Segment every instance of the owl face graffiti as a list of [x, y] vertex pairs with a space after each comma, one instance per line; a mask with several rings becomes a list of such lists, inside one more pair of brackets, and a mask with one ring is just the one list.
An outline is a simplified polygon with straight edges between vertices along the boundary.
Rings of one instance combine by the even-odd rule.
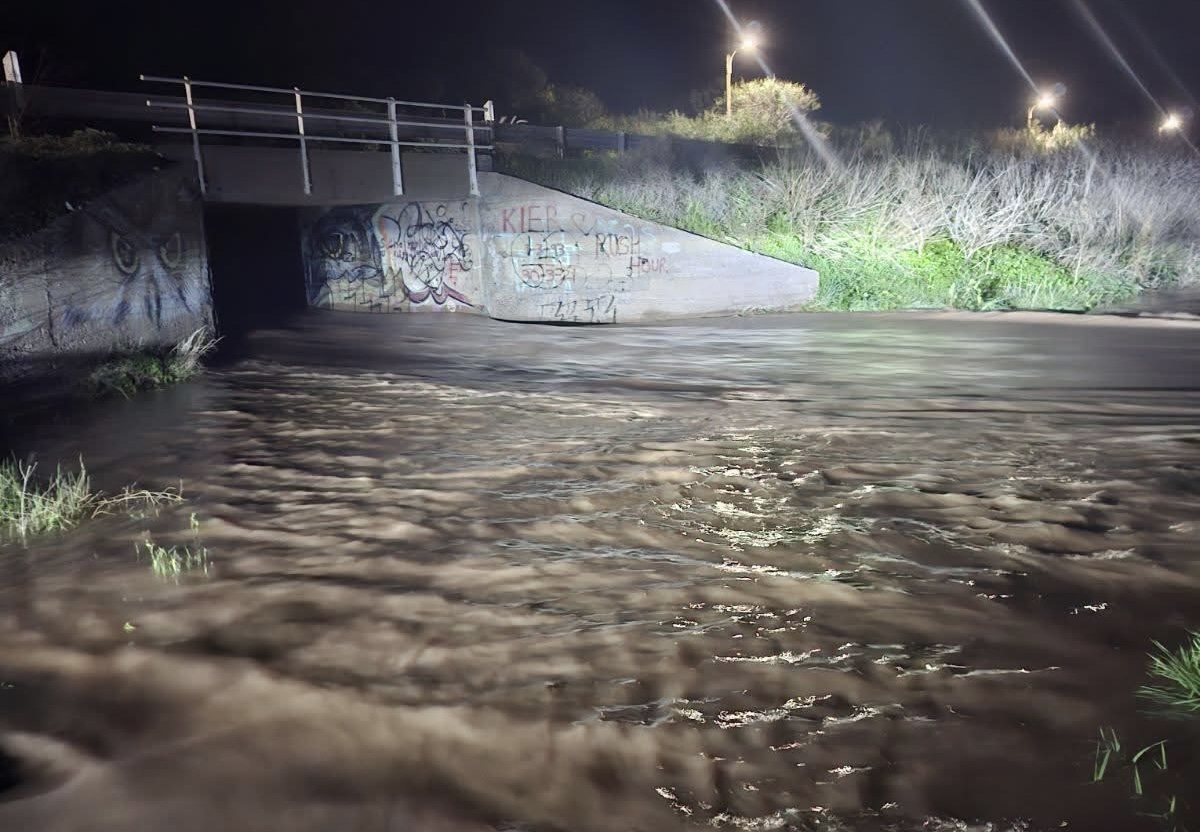
[[161, 235], [148, 234], [134, 230], [124, 233], [111, 228], [109, 240], [113, 263], [120, 277], [120, 285], [112, 316], [114, 323], [122, 323], [131, 315], [139, 315], [160, 327], [164, 320], [191, 311], [202, 301], [189, 292], [185, 266], [188, 251], [181, 232], [177, 231]]
[[128, 192], [124, 197], [105, 196], [75, 213], [74, 243], [85, 251], [105, 251], [110, 258], [107, 270], [96, 264], [62, 300], [62, 321], [68, 328], [91, 322], [119, 325], [149, 324], [158, 329], [184, 317], [193, 318], [211, 305], [207, 270], [201, 246], [203, 237], [197, 220], [183, 220], [175, 205], [191, 196], [187, 191], [175, 191], [161, 186]]

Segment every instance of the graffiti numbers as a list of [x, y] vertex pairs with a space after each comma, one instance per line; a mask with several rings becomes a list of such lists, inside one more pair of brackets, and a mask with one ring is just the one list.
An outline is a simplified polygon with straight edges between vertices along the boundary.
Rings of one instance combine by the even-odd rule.
[[595, 297], [582, 299], [566, 299], [541, 305], [540, 309], [544, 319], [560, 322], [585, 323], [617, 323], [617, 300], [615, 295], [603, 295]]

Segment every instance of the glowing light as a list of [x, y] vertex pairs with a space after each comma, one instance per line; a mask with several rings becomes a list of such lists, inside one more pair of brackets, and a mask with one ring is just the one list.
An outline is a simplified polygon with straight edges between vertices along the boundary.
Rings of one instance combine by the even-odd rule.
[[759, 44], [759, 39], [754, 33], [747, 33], [742, 39], [739, 49], [753, 51]]
[[1046, 110], [1053, 109], [1057, 103], [1057, 98], [1051, 93], [1042, 93], [1036, 100], [1034, 104], [1035, 109]]
[[1174, 132], [1180, 131], [1183, 125], [1183, 120], [1179, 114], [1175, 113], [1168, 113], [1159, 128], [1159, 133]]
[[[829, 167], [839, 171], [842, 167], [841, 162], [830, 147], [824, 136], [816, 128], [804, 113], [789, 104], [791, 118], [807, 142], [825, 163]], [[754, 32], [743, 29], [730, 9], [726, 0], [713, 0], [742, 39]], [[776, 76], [766, 63], [760, 52], [754, 51], [754, 57], [763, 72], [770, 78]]]

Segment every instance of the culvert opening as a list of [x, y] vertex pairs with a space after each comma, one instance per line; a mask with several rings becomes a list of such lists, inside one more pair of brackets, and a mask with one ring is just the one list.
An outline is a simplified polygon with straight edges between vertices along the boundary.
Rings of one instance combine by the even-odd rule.
[[297, 209], [292, 207], [220, 204], [208, 204], [205, 209], [205, 223], [216, 325], [225, 349], [235, 346], [247, 334], [259, 328], [278, 326], [307, 308]]

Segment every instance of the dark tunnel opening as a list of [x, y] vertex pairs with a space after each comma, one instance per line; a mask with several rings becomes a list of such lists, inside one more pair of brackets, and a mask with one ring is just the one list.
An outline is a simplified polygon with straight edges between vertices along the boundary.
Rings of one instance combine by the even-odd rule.
[[212, 287], [214, 315], [223, 353], [235, 352], [248, 334], [257, 329], [282, 325], [307, 307], [297, 208], [289, 207], [231, 204], [208, 204], [205, 209], [205, 223]]

